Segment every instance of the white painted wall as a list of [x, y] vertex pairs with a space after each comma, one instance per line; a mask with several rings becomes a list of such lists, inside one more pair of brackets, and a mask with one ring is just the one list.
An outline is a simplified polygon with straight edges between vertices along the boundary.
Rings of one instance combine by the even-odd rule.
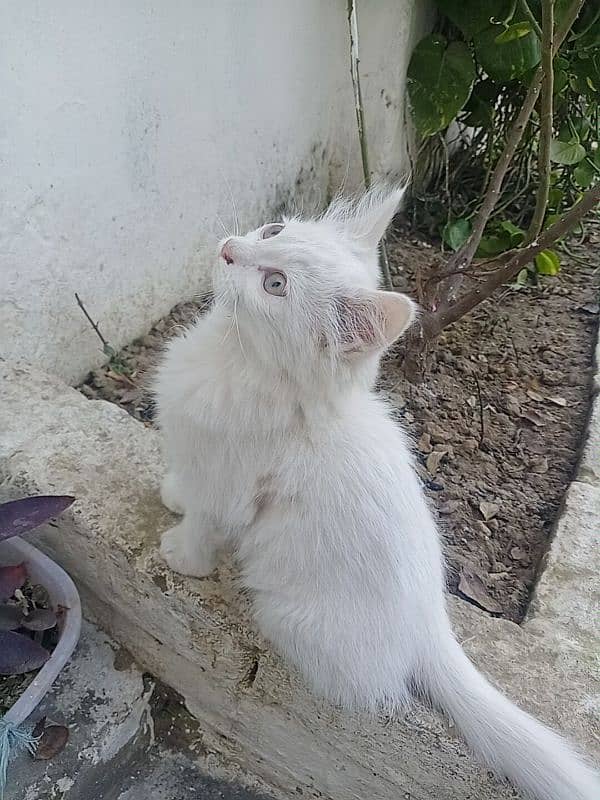
[[[328, 188], [335, 188], [350, 163], [350, 185], [357, 185], [359, 162], [347, 50], [346, 0], [39, 0], [4, 0], [0, 5], [0, 354], [29, 360], [73, 382], [103, 360], [96, 338], [73, 301], [77, 290], [110, 342], [118, 347], [141, 333], [176, 302], [189, 297], [205, 283], [216, 240], [222, 233], [217, 219], [232, 227], [234, 200], [242, 226], [256, 226], [290, 195], [309, 205], [325, 201]], [[363, 82], [373, 166], [376, 172], [399, 168], [404, 158], [404, 79], [411, 46], [425, 25], [422, 0], [358, 0]]]

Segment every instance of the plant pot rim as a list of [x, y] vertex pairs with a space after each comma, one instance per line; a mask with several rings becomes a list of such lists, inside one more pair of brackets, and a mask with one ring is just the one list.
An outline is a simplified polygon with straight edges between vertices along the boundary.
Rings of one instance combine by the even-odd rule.
[[31, 544], [18, 537], [13, 537], [0, 542], [0, 558], [2, 562], [13, 563], [26, 562], [30, 578], [44, 586], [49, 593], [53, 606], [60, 606], [66, 609], [59, 623], [60, 637], [50, 657], [23, 693], [1, 719], [17, 726], [27, 719], [50, 689], [54, 681], [69, 659], [78, 642], [81, 628], [81, 605], [78, 591], [68, 574], [55, 562]]

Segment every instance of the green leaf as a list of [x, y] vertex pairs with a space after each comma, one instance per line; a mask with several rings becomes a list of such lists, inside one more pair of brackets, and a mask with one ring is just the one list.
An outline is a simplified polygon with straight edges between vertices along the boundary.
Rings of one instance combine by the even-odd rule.
[[561, 218], [562, 214], [560, 213], [551, 213], [546, 216], [544, 223], [544, 229], [548, 228]]
[[480, 242], [476, 255], [479, 257], [492, 257], [506, 251], [511, 248], [510, 237], [508, 234], [504, 233], [501, 235], [491, 235], [483, 237]]
[[475, 68], [470, 51], [464, 42], [449, 42], [440, 34], [433, 34], [421, 40], [413, 52], [408, 71], [408, 90], [415, 124], [420, 135], [426, 137], [444, 129], [451, 123], [468, 99], [475, 76]]
[[478, 81], [473, 87], [471, 94], [462, 111], [469, 112], [462, 120], [465, 124], [475, 128], [488, 128], [493, 125], [494, 117], [494, 109], [500, 93], [499, 87], [490, 79], [482, 80]]
[[592, 183], [597, 172], [592, 163], [587, 159], [580, 162], [577, 167], [573, 170], [573, 177], [580, 188], [587, 189]]
[[573, 90], [590, 99], [592, 102], [597, 101], [597, 94], [600, 89], [600, 47], [597, 52], [592, 51], [591, 54], [579, 53], [577, 58], [572, 61], [571, 68], [572, 77], [570, 83]]
[[526, 36], [532, 32], [532, 27], [530, 22], [519, 22], [509, 26], [501, 33], [496, 36], [494, 40], [496, 44], [504, 44]]
[[448, 245], [452, 250], [457, 251], [466, 242], [470, 235], [472, 229], [471, 222], [465, 218], [460, 218], [451, 223], [447, 223], [443, 230], [442, 236], [444, 243]]
[[465, 2], [465, 0], [436, 0], [436, 6], [469, 38], [489, 25], [492, 19], [505, 19], [509, 14], [511, 7], [511, 0], [477, 0], [477, 2]]
[[477, 61], [492, 79], [501, 82], [507, 82], [520, 77], [537, 65], [541, 59], [541, 46], [538, 37], [531, 31], [522, 37], [510, 40], [502, 44], [497, 44], [496, 39], [503, 31], [502, 25], [494, 24], [477, 33], [473, 39]]
[[518, 273], [516, 280], [516, 284], [519, 286], [526, 286], [529, 282], [529, 271], [526, 267]]
[[[562, 22], [571, 5], [571, 0], [555, 0], [555, 15], [556, 25]], [[541, 19], [541, 4], [539, 0], [534, 0], [533, 9], [539, 21]]]
[[573, 28], [573, 31], [576, 37], [576, 46], [578, 50], [583, 51], [591, 48], [593, 50], [597, 48], [600, 41], [600, 16], [597, 4], [593, 2], [587, 2], [583, 7]]
[[591, 129], [591, 124], [590, 120], [584, 117], [576, 117], [571, 119], [571, 125], [580, 142], [586, 139]]
[[494, 104], [484, 100], [472, 93], [463, 110], [469, 113], [461, 120], [466, 124], [475, 128], [488, 128], [492, 126], [493, 122]]
[[550, 157], [553, 162], [565, 165], [572, 165], [580, 162], [585, 157], [586, 153], [585, 148], [577, 142], [567, 142], [556, 139], [552, 139], [550, 147]]
[[555, 69], [554, 74], [553, 90], [554, 94], [560, 94], [568, 84], [568, 74], [565, 70], [561, 69]]
[[551, 250], [542, 250], [535, 258], [535, 263], [536, 271], [540, 274], [555, 276], [560, 272], [560, 262], [556, 253]]
[[549, 189], [548, 196], [548, 206], [551, 208], [558, 208], [564, 197], [564, 192], [559, 188], [554, 186]]
[[509, 235], [510, 239], [510, 247], [515, 247], [522, 243], [525, 237], [525, 231], [517, 226], [509, 220], [505, 220], [501, 222], [499, 227]]

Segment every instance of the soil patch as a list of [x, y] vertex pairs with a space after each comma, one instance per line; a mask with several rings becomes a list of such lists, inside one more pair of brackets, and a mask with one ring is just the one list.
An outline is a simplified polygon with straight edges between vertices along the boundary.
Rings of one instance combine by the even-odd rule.
[[[431, 356], [429, 372], [423, 385], [412, 386], [403, 381], [397, 357], [392, 353], [384, 361], [381, 384], [416, 444], [419, 473], [439, 517], [445, 542], [450, 590], [494, 614], [516, 621], [522, 620], [541, 559], [546, 550], [562, 499], [575, 470], [589, 411], [592, 388], [593, 352], [598, 321], [598, 291], [600, 283], [600, 235], [593, 228], [581, 245], [571, 245], [571, 255], [563, 255], [563, 269], [558, 277], [541, 280], [537, 287], [507, 288], [443, 334]], [[202, 311], [206, 304], [190, 302], [178, 305], [145, 336], [123, 349], [113, 363], [93, 372], [80, 388], [89, 397], [114, 401], [147, 425], [152, 425], [152, 404], [144, 390], [144, 376], [156, 361], [163, 343]], [[389, 256], [399, 287], [413, 287], [415, 270], [435, 258], [435, 249], [399, 229], [389, 238]]]

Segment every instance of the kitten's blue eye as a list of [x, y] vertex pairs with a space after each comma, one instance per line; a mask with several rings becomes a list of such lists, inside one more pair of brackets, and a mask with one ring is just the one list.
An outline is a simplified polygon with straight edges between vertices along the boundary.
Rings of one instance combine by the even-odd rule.
[[267, 239], [277, 235], [284, 229], [284, 225], [279, 223], [274, 223], [267, 225], [262, 229], [261, 234], [261, 239]]
[[283, 273], [277, 272], [273, 272], [267, 275], [266, 275], [263, 281], [263, 287], [267, 293], [277, 296], [285, 296], [286, 290], [287, 278]]

